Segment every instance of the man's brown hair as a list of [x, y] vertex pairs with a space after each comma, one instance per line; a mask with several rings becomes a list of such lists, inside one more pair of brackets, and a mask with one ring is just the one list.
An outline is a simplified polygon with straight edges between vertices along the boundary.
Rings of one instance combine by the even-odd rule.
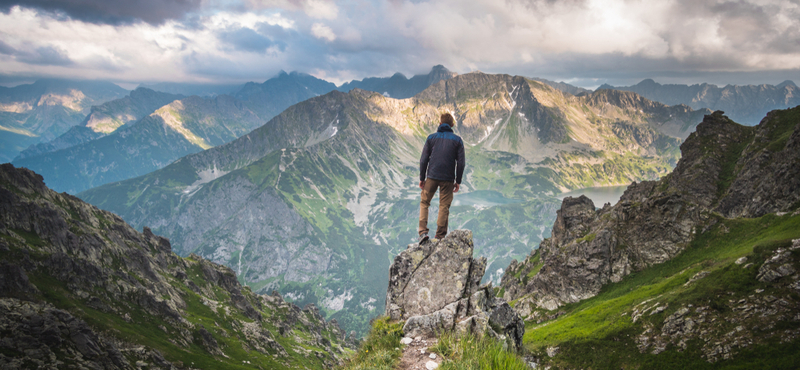
[[450, 113], [445, 113], [441, 115], [440, 120], [441, 123], [446, 123], [452, 127], [455, 125], [454, 118]]

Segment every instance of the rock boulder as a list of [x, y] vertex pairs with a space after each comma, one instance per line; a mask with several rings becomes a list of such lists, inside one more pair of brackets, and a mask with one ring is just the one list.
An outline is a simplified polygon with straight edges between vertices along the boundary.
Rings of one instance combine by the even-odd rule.
[[390, 268], [389, 287], [387, 291], [386, 314], [394, 320], [405, 320], [403, 331], [406, 336], [435, 337], [444, 332], [450, 331], [460, 335], [469, 333], [480, 336], [489, 335], [502, 341], [512, 348], [517, 349], [521, 347], [524, 324], [519, 315], [505, 302], [493, 297], [491, 284], [480, 286], [486, 265], [486, 258], [474, 259], [472, 233], [468, 230], [455, 230], [442, 240], [409, 245], [406, 251], [399, 254]]

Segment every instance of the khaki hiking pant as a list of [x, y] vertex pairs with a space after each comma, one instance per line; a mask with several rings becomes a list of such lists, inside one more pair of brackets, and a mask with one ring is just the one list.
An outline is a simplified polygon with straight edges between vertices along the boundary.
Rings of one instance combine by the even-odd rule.
[[428, 210], [431, 201], [437, 190], [439, 191], [439, 206], [437, 224], [437, 230], [434, 238], [440, 239], [444, 238], [448, 231], [449, 209], [453, 199], [453, 192], [455, 183], [452, 181], [442, 181], [431, 179], [427, 179], [421, 192], [420, 213], [419, 226], [418, 231], [420, 235], [428, 234]]

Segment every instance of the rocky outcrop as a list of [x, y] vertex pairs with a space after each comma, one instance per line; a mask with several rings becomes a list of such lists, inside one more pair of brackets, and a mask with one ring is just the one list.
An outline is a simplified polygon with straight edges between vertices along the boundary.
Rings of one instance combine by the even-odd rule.
[[38, 174], [5, 164], [0, 166], [0, 330], [0, 368], [59, 368], [69, 363], [84, 368], [125, 369], [140, 367], [163, 369], [192, 367], [180, 359], [197, 358], [209, 363], [216, 361], [227, 362], [247, 354], [245, 361], [253, 360], [269, 368], [295, 368], [299, 357], [312, 356], [315, 367], [334, 366], [343, 353], [346, 337], [336, 323], [327, 323], [312, 305], [303, 310], [277, 296], [260, 296], [241, 286], [232, 270], [194, 255], [182, 259], [173, 253], [169, 240], [153, 234], [149, 228], [139, 233], [112, 213], [97, 209], [67, 194], [58, 194], [47, 188]]
[[772, 112], [757, 127], [747, 127], [734, 123], [719, 111], [707, 116], [681, 147], [682, 157], [673, 172], [659, 181], [632, 183], [615, 206], [607, 205], [597, 211], [591, 199], [585, 197], [564, 199], [553, 228], [552, 236], [541, 243], [540, 247], [521, 263], [514, 261], [506, 271], [501, 284], [506, 300], [520, 299], [517, 305], [526, 316], [539, 308], [553, 310], [565, 304], [595, 296], [606, 283], [619, 281], [628, 274], [671, 259], [686, 247], [697, 231], [709, 227], [716, 222], [713, 213], [717, 212], [728, 217], [757, 217], [768, 213], [792, 211], [800, 207], [800, 129], [800, 107], [789, 110]]
[[490, 335], [516, 349], [521, 348], [524, 324], [519, 316], [506, 302], [493, 297], [491, 283], [479, 287], [480, 280], [483, 276], [486, 262], [485, 258], [474, 259], [472, 255], [473, 249], [472, 233], [467, 230], [455, 230], [441, 240], [411, 245], [396, 257], [390, 269], [390, 281], [386, 299], [387, 315], [393, 320], [405, 320], [403, 331], [407, 337], [435, 337], [444, 332], [453, 332], [460, 334]]

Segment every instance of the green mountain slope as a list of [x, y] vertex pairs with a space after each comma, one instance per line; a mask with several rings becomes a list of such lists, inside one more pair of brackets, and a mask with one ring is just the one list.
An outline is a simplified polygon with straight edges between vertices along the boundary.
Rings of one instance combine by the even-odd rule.
[[[768, 274], [781, 268], [800, 272], [800, 243], [791, 240], [800, 240], [800, 214], [781, 216], [769, 215], [754, 219], [731, 219], [717, 218], [718, 223], [695, 238], [685, 250], [670, 261], [627, 276], [619, 282], [606, 285], [595, 297], [562, 307], [553, 312], [541, 310], [526, 325], [525, 347], [540, 359], [539, 365], [555, 368], [625, 368], [669, 369], [678, 368], [707, 369], [749, 369], [753, 368], [790, 369], [796, 367], [800, 345], [797, 315], [800, 310], [796, 273], [785, 276]], [[765, 276], [778, 276], [775, 280]]]
[[4, 163], [0, 168], [0, 314], [0, 329], [4, 339], [0, 344], [0, 365], [10, 368], [65, 367], [124, 369], [147, 367], [172, 369], [187, 368], [241, 369], [248, 368], [293, 369], [299, 368], [320, 369], [334, 366], [347, 352], [344, 333], [335, 322], [325, 322], [314, 305], [302, 309], [285, 301], [278, 295], [258, 295], [239, 284], [233, 271], [192, 254], [184, 259], [174, 254], [167, 239], [155, 235], [147, 228], [140, 234], [113, 214], [93, 207], [71, 196], [47, 189], [39, 175]]
[[[468, 168], [463, 189], [478, 201], [454, 207], [453, 226], [468, 224], [481, 236], [480, 244], [493, 272], [527, 252], [546, 235], [558, 201], [549, 196], [584, 185], [617, 184], [664, 175], [677, 160], [678, 139], [658, 132], [659, 127], [693, 127], [692, 120], [703, 114], [683, 107], [666, 107], [622, 92], [597, 104], [596, 97], [578, 97], [564, 94], [544, 84], [519, 77], [473, 73], [438, 82], [414, 98], [400, 100], [365, 91], [334, 92], [294, 105], [261, 127], [234, 141], [181, 159], [163, 169], [140, 177], [81, 192], [81, 198], [118, 214], [136, 227], [149, 226], [170, 238], [179, 254], [195, 253], [232, 267], [256, 292], [277, 289], [296, 302], [313, 302], [348, 329], [366, 329], [368, 319], [382, 310], [386, 281], [385, 271], [400, 241], [415, 241], [418, 210], [417, 170], [419, 153], [427, 135], [435, 130], [440, 111], [453, 110], [458, 120], [456, 131], [467, 141]], [[486, 203], [486, 193], [501, 200]]]

